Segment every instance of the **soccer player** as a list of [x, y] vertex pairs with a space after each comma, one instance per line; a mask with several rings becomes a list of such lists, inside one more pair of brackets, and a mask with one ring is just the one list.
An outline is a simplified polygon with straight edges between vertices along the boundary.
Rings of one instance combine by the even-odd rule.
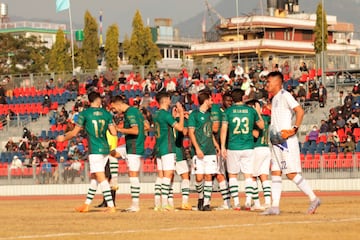
[[259, 197], [257, 183], [254, 190], [255, 196], [253, 196], [254, 206], [250, 209], [253, 211], [268, 209], [271, 205], [271, 183], [268, 179], [270, 168], [271, 154], [269, 146], [269, 135], [270, 113], [267, 104], [262, 106], [262, 117], [264, 121], [264, 129], [258, 129], [254, 130], [256, 133], [255, 141], [256, 139], [254, 151], [255, 155], [254, 162], [254, 170], [253, 175], [254, 181], [257, 181], [257, 178], [259, 178], [261, 182], [265, 200], [265, 203], [262, 207], [259, 200]]
[[[219, 185], [219, 189], [223, 199], [223, 204], [215, 210], [226, 210], [231, 209], [230, 200], [230, 193], [226, 176], [227, 175], [226, 170], [225, 162], [222, 158], [220, 153], [218, 159], [218, 168], [217, 172], [215, 176], [217, 180]], [[212, 104], [211, 111], [211, 119], [213, 123], [213, 133], [218, 144], [220, 144], [220, 130], [222, 118], [222, 115], [225, 110], [232, 105], [232, 100], [230, 92], [225, 92], [222, 97], [223, 103], [221, 107], [216, 104]]]
[[219, 152], [219, 146], [213, 134], [211, 115], [210, 110], [213, 102], [209, 93], [205, 91], [198, 94], [198, 100], [200, 105], [199, 109], [191, 112], [188, 123], [189, 131], [189, 136], [196, 154], [193, 158], [195, 170], [196, 182], [196, 189], [199, 195], [198, 202], [198, 210], [203, 211], [211, 211], [210, 204], [212, 189], [212, 175], [217, 173], [217, 152]]
[[162, 178], [161, 179], [161, 206], [163, 210], [168, 211], [172, 210], [174, 208], [169, 205], [168, 201], [170, 188], [171, 188], [171, 181], [174, 175], [175, 168], [176, 154], [175, 140], [174, 136], [174, 132], [173, 128], [178, 131], [183, 131], [184, 125], [184, 110], [182, 106], [179, 102], [176, 103], [176, 107], [179, 113], [179, 122], [176, 121], [168, 110], [169, 110], [171, 102], [170, 95], [166, 92], [160, 92], [156, 95], [156, 99], [159, 104], [159, 110], [156, 111], [153, 118], [155, 126], [156, 145], [155, 147], [157, 151], [157, 162], [159, 174]]
[[[283, 80], [283, 75], [279, 72], [272, 72], [268, 74], [267, 85], [267, 90], [273, 96], [271, 106], [272, 106], [271, 113], [270, 136], [272, 155], [271, 176], [272, 174], [272, 207], [266, 210], [261, 214], [266, 215], [276, 215], [280, 214], [280, 210], [279, 206], [280, 202], [282, 187], [282, 174], [286, 174], [287, 178], [295, 183], [299, 189], [309, 197], [310, 201], [310, 205], [307, 212], [312, 215], [320, 205], [320, 199], [316, 196], [311, 188], [301, 174], [302, 168], [301, 170], [300, 154], [297, 135], [296, 134], [297, 130], [302, 122], [304, 111], [297, 101], [293, 97], [290, 93], [286, 91], [282, 88]], [[292, 118], [295, 113], [295, 124], [292, 123]]]
[[105, 176], [104, 170], [107, 158], [110, 152], [108, 143], [106, 137], [106, 132], [108, 128], [112, 135], [117, 135], [111, 114], [101, 107], [101, 98], [99, 92], [92, 92], [88, 94], [88, 99], [90, 103], [90, 107], [79, 114], [78, 122], [73, 130], [57, 137], [57, 141], [61, 142], [66, 141], [74, 137], [84, 128], [89, 137], [89, 159], [91, 179], [85, 203], [79, 207], [78, 206], [75, 210], [79, 212], [87, 212], [95, 194], [99, 184], [108, 207], [104, 210], [111, 213], [116, 212], [110, 190], [110, 186]]
[[[176, 171], [179, 176], [181, 176], [181, 186], [182, 200], [181, 209], [184, 210], [190, 210], [193, 208], [192, 207], [188, 202], [190, 191], [190, 170], [188, 161], [186, 157], [185, 150], [183, 145], [184, 137], [188, 135], [187, 120], [185, 116], [187, 113], [184, 112], [184, 127], [182, 132], [180, 131], [175, 131], [175, 136], [176, 158]], [[172, 109], [172, 114], [174, 118], [178, 121], [180, 120], [179, 113], [176, 106], [175, 105]]]
[[252, 175], [253, 173], [254, 149], [253, 131], [255, 124], [259, 129], [264, 129], [264, 123], [261, 117], [260, 110], [260, 106], [258, 103], [255, 108], [243, 104], [242, 100], [244, 95], [244, 91], [240, 89], [236, 89], [232, 91], [232, 97], [234, 104], [223, 112], [221, 132], [220, 138], [221, 142], [221, 150], [223, 158], [226, 159], [227, 170], [229, 175], [229, 184], [230, 192], [234, 202], [234, 210], [240, 210], [241, 208], [239, 200], [238, 185], [237, 179], [239, 172], [243, 172], [245, 179], [245, 190], [246, 196], [245, 209], [250, 211], [254, 185], [257, 183], [253, 181]]
[[141, 158], [144, 153], [144, 143], [145, 139], [144, 130], [144, 118], [142, 114], [138, 108], [129, 106], [124, 100], [121, 96], [114, 96], [111, 100], [111, 109], [120, 113], [124, 113], [124, 126], [121, 128], [117, 127], [117, 131], [125, 135], [126, 149], [126, 159], [129, 170], [130, 186], [131, 190], [132, 205], [128, 208], [124, 211], [131, 212], [138, 212], [140, 209], [139, 204], [140, 186], [139, 175], [141, 163]]

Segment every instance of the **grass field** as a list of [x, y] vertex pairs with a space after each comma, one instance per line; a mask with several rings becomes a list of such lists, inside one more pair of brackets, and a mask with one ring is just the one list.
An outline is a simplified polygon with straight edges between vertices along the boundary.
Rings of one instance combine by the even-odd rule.
[[[0, 197], [0, 240], [11, 239], [149, 239], [200, 239], [290, 239], [359, 239], [360, 219], [360, 192], [325, 192], [317, 194], [321, 197], [322, 205], [314, 215], [307, 215], [308, 199], [299, 193], [284, 193], [281, 202], [281, 216], [261, 216], [258, 212], [236, 211], [231, 210], [206, 212], [190, 211], [156, 212], [152, 210], [153, 200], [151, 195], [141, 196], [141, 211], [137, 213], [124, 213], [120, 211], [130, 205], [129, 195], [118, 195], [117, 204], [118, 212], [112, 214], [104, 213], [93, 207], [89, 213], [76, 213], [73, 208], [83, 203], [85, 196], [56, 196], [24, 197]], [[215, 193], [212, 202], [213, 207], [222, 203], [219, 193]], [[194, 206], [197, 202], [196, 195], [192, 193], [190, 201]], [[92, 205], [93, 206], [101, 201], [100, 196], [97, 196]], [[180, 196], [176, 195], [175, 204], [180, 206]]]

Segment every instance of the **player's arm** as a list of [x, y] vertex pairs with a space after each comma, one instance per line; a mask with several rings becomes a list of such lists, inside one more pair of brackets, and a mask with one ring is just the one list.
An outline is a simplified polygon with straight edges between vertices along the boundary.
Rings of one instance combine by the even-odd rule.
[[59, 135], [56, 139], [57, 141], [62, 142], [72, 139], [72, 138], [77, 136], [77, 134], [81, 131], [82, 127], [78, 125], [75, 125], [74, 129], [68, 132], [63, 135]]
[[176, 104], [176, 107], [179, 114], [179, 122], [176, 122], [173, 126], [176, 130], [182, 132], [184, 128], [184, 110], [182, 106], [178, 101]]
[[144, 120], [144, 131], [149, 131], [150, 129], [150, 125], [148, 121]]
[[129, 128], [121, 128], [117, 127], [117, 131], [123, 134], [128, 135], [138, 135], [139, 133], [138, 125], [133, 125]]
[[228, 124], [227, 122], [223, 122], [221, 127], [220, 134], [221, 153], [224, 159], [225, 159], [227, 154], [226, 149], [226, 143], [228, 128]]
[[220, 122], [218, 121], [214, 121], [212, 125], [212, 130], [214, 134], [217, 134], [220, 128]]
[[219, 144], [216, 139], [214, 135], [212, 135], [212, 139], [216, 150], [217, 154], [220, 154], [220, 148]]
[[257, 102], [256, 102], [254, 107], [257, 113], [259, 119], [258, 120], [257, 122], [256, 120], [256, 126], [260, 129], [264, 129], [265, 125], [264, 121], [261, 114], [261, 107], [259, 103]]
[[108, 129], [111, 135], [116, 136], [117, 136], [117, 132], [116, 128], [114, 124], [110, 124], [109, 126], [108, 124]]
[[296, 134], [298, 129], [302, 122], [304, 116], [304, 112], [303, 108], [299, 105], [297, 105], [297, 106], [293, 108], [293, 110], [295, 113], [295, 125], [290, 129], [281, 130], [281, 134], [282, 138], [286, 139]]
[[196, 139], [195, 132], [195, 128], [191, 127], [189, 129], [189, 137], [191, 141], [193, 147], [194, 147], [197, 157], [201, 159], [202, 157], [203, 159], [204, 155]]

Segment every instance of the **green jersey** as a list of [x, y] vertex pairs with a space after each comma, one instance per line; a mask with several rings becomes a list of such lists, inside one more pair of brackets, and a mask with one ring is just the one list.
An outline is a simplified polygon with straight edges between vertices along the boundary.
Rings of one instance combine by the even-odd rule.
[[173, 128], [174, 126], [177, 122], [176, 121], [169, 112], [163, 109], [159, 109], [154, 115], [154, 119], [156, 142], [156, 149], [158, 150], [158, 154], [157, 155], [161, 157], [162, 156], [171, 153], [176, 153], [175, 146], [175, 140]]
[[[180, 132], [174, 129], [175, 139], [176, 157], [176, 161], [181, 161], [185, 159], [184, 156], [185, 156], [184, 152], [185, 150], [183, 146], [184, 136], [183, 132]], [[187, 121], [188, 120], [184, 119], [184, 128], [187, 128], [188, 126]], [[175, 119], [178, 121], [179, 121], [179, 118]]]
[[189, 128], [191, 128], [195, 129], [195, 137], [198, 144], [204, 155], [214, 155], [217, 153], [216, 152], [213, 140], [212, 124], [210, 111], [205, 112], [205, 113], [198, 110], [194, 110], [190, 115], [189, 117], [188, 124]]
[[225, 110], [222, 119], [223, 123], [227, 123], [228, 127], [228, 150], [245, 150], [254, 148], [254, 139], [252, 133], [255, 123], [260, 119], [255, 109], [246, 105], [234, 105]]
[[255, 147], [268, 147], [269, 145], [269, 130], [270, 120], [270, 116], [264, 115], [262, 115], [262, 117], [264, 121], [264, 128], [265, 129], [259, 130], [259, 136], [256, 142], [255, 143]]
[[80, 127], [84, 128], [87, 133], [88, 137], [89, 147], [89, 154], [109, 154], [110, 150], [106, 135], [106, 133], [108, 126], [113, 124], [112, 116], [109, 112], [102, 108], [95, 108], [91, 107], [79, 113], [78, 121], [77, 123]]
[[127, 153], [130, 154], [143, 155], [144, 153], [144, 144], [145, 140], [144, 127], [144, 118], [140, 110], [134, 107], [129, 107], [124, 113], [124, 128], [130, 128], [134, 126], [138, 126], [139, 131], [137, 135], [126, 134], [125, 136], [126, 146]]

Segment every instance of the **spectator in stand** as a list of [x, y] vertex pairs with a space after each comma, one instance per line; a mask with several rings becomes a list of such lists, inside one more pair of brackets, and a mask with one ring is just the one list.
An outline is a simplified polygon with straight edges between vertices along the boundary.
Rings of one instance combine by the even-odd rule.
[[16, 124], [17, 116], [15, 112], [14, 112], [10, 109], [8, 109], [8, 112], [6, 116], [7, 122], [8, 122], [10, 127], [12, 126], [16, 126]]
[[327, 143], [330, 144], [330, 148], [329, 151], [332, 152], [338, 153], [340, 144], [340, 140], [338, 136], [337, 135], [336, 131], [333, 131], [335, 132], [329, 134], [328, 136]]
[[46, 184], [50, 183], [50, 180], [52, 176], [52, 167], [51, 162], [50, 164], [46, 158], [44, 158], [43, 161], [41, 168], [40, 177], [40, 183], [42, 184]]
[[352, 135], [351, 134], [347, 135], [347, 137], [346, 142], [340, 144], [340, 147], [342, 147], [345, 154], [349, 152], [352, 153], [355, 151], [356, 144]]
[[309, 144], [315, 143], [317, 142], [319, 135], [319, 131], [316, 125], [314, 125], [312, 130], [309, 132], [308, 137], [308, 141], [311, 143]]
[[67, 119], [63, 111], [60, 111], [58, 115], [56, 117], [56, 123], [57, 125], [61, 125], [66, 124]]
[[55, 87], [54, 79], [52, 78], [48, 79], [50, 80], [46, 80], [46, 89], [49, 90], [56, 88]]
[[244, 70], [241, 65], [242, 64], [238, 63], [235, 70], [235, 73], [237, 77], [242, 77], [243, 73], [244, 75]]
[[337, 130], [337, 126], [336, 122], [337, 123], [336, 119], [331, 116], [333, 115], [330, 115], [329, 118], [328, 127], [329, 125], [329, 132], [333, 132]]
[[343, 91], [339, 91], [339, 95], [337, 101], [337, 105], [339, 106], [343, 106], [345, 102], [344, 92]]
[[325, 106], [327, 99], [327, 90], [324, 86], [323, 83], [320, 83], [319, 88], [319, 102], [324, 104]]
[[309, 71], [308, 70], [307, 66], [305, 62], [302, 62], [300, 67], [299, 70], [303, 73], [308, 74]]
[[337, 120], [336, 123], [337, 129], [344, 129], [346, 123], [342, 116], [340, 115], [339, 115]]
[[73, 159], [74, 156], [77, 149], [76, 142], [74, 141], [70, 141], [70, 145], [68, 149], [68, 159]]
[[184, 77], [184, 76], [183, 72], [180, 72], [177, 80], [177, 85], [182, 88], [185, 89], [189, 88], [188, 87], [188, 84], [187, 83], [188, 79]]
[[19, 157], [15, 155], [12, 160], [10, 167], [10, 169], [22, 169], [23, 165], [22, 166], [22, 161], [18, 158]]
[[302, 75], [302, 73], [299, 68], [300, 67], [295, 66], [292, 74], [292, 79], [298, 81], [299, 81]]
[[360, 94], [360, 86], [359, 88], [358, 83], [357, 83], [353, 86], [352, 90], [352, 94], [356, 95]]
[[50, 98], [49, 95], [45, 94], [47, 95], [44, 95], [44, 97], [42, 105], [45, 109], [46, 106], [46, 108], [50, 108], [51, 107], [51, 103], [52, 103]]
[[353, 101], [353, 96], [351, 91], [350, 90], [344, 100], [344, 104], [348, 103], [352, 103]]
[[354, 130], [354, 128], [358, 128], [360, 125], [359, 118], [354, 114], [356, 113], [352, 113], [350, 118], [347, 120], [348, 121], [346, 122], [351, 124], [351, 129]]
[[170, 77], [166, 77], [166, 80], [165, 80], [167, 83], [166, 87], [166, 91], [171, 93], [175, 91], [176, 91], [176, 86], [175, 82], [170, 79]]
[[65, 168], [64, 173], [64, 179], [65, 183], [68, 183], [68, 178], [70, 178], [70, 183], [74, 183], [75, 177], [79, 175], [80, 173], [81, 168], [81, 164], [79, 160], [71, 160], [71, 164], [70, 166]]
[[290, 78], [290, 74], [291, 70], [289, 65], [288, 62], [289, 61], [285, 61], [282, 68], [282, 72], [285, 78], [286, 77], [288, 79]]
[[261, 81], [265, 82], [266, 79], [265, 79], [269, 73], [269, 71], [267, 67], [265, 66], [261, 72], [260, 72], [259, 76]]
[[325, 120], [321, 120], [320, 131], [319, 130], [319, 135], [323, 135], [328, 133], [329, 131], [329, 127], [326, 121]]
[[29, 149], [29, 140], [26, 138], [22, 138], [19, 143], [19, 145], [18, 150], [24, 153]]
[[303, 84], [301, 83], [300, 82], [299, 87], [297, 94], [297, 101], [301, 102], [305, 102], [306, 100], [306, 89], [305, 89]]
[[121, 71], [118, 79], [119, 85], [127, 84], [126, 83], [126, 79], [125, 74], [123, 71]]
[[235, 74], [236, 67], [233, 65], [232, 64], [231, 70], [229, 74], [229, 78], [233, 79], [231, 80], [234, 81], [236, 77], [236, 72]]
[[282, 72], [282, 69], [278, 66], [280, 65], [276, 63], [273, 67], [273, 71], [276, 72]]
[[139, 107], [142, 108], [146, 108], [150, 106], [150, 104], [153, 100], [150, 95], [150, 92], [148, 91], [146, 91], [141, 99], [140, 104], [139, 102]]
[[342, 114], [341, 114], [344, 119], [346, 120], [350, 118], [352, 113], [353, 113], [352, 104], [352, 102], [348, 101], [344, 103], [346, 104], [342, 107]]
[[18, 150], [18, 146], [17, 145], [13, 140], [11, 137], [6, 144], [5, 147], [5, 148], [7, 152], [16, 152]]
[[198, 68], [195, 68], [195, 69], [192, 75], [192, 80], [196, 79], [199, 80], [201, 79], [201, 75]]

